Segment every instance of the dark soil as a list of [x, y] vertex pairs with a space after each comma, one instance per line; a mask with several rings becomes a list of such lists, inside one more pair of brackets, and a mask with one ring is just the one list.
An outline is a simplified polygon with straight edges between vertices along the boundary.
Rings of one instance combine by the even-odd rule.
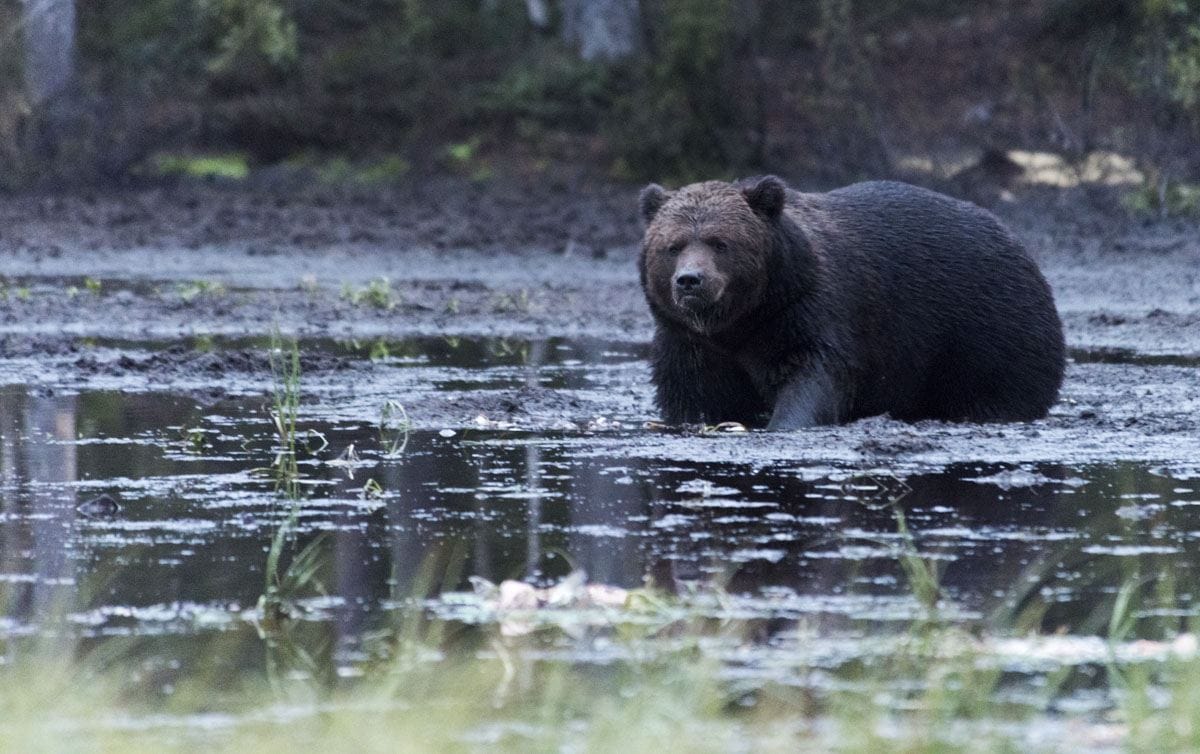
[[105, 249], [154, 248], [199, 251], [230, 248], [255, 257], [276, 257], [300, 250], [357, 249], [469, 249], [479, 251], [523, 249], [601, 257], [614, 248], [627, 246], [639, 232], [627, 186], [560, 175], [534, 179], [512, 178], [486, 185], [449, 176], [404, 185], [356, 189], [309, 185], [292, 180], [282, 187], [260, 177], [242, 186], [185, 182], [159, 187], [47, 196], [32, 195], [0, 198], [0, 242], [6, 250], [52, 258]]

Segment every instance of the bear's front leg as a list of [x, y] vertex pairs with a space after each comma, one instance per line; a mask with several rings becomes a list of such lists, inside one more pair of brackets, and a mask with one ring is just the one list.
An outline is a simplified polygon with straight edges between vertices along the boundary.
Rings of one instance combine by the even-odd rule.
[[652, 369], [658, 407], [665, 421], [672, 424], [697, 423], [714, 424], [732, 420], [747, 425], [759, 424], [768, 409], [746, 373], [729, 358], [713, 352], [688, 339], [660, 330], [656, 335], [652, 348]]
[[841, 401], [833, 378], [823, 366], [815, 365], [804, 369], [792, 377], [781, 387], [776, 396], [773, 412], [767, 427], [767, 431], [785, 431], [826, 424], [837, 424], [841, 419]]

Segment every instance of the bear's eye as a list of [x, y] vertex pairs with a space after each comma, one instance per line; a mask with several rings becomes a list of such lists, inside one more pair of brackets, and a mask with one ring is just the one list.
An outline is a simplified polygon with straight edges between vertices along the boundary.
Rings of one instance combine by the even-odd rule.
[[681, 242], [675, 242], [670, 245], [667, 250], [670, 254], [676, 255], [682, 252], [685, 247], [685, 243]]
[[723, 240], [714, 238], [707, 240], [707, 244], [714, 252], [723, 252], [728, 250], [728, 244]]

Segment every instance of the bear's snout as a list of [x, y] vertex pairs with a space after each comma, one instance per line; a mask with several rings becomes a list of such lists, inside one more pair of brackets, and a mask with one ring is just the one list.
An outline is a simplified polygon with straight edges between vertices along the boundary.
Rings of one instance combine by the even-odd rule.
[[698, 293], [704, 282], [704, 273], [698, 270], [687, 270], [676, 273], [674, 280], [674, 284], [677, 294], [682, 295], [690, 295]]
[[677, 271], [672, 282], [672, 295], [674, 302], [679, 308], [696, 313], [716, 305], [725, 289], [720, 274], [701, 269], [691, 268], [684, 268]]
[[717, 302], [724, 290], [724, 278], [720, 273], [710, 252], [706, 249], [693, 246], [682, 253], [677, 261], [671, 280], [672, 298], [678, 307], [694, 312], [709, 307]]

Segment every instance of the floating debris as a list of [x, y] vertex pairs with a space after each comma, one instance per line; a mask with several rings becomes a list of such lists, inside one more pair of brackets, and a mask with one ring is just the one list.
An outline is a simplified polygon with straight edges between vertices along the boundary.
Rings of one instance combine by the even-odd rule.
[[121, 511], [121, 506], [115, 498], [107, 494], [102, 494], [94, 498], [79, 504], [75, 509], [82, 515], [91, 518], [105, 518], [117, 515]]
[[712, 426], [707, 426], [703, 429], [705, 433], [745, 433], [749, 431], [746, 426], [739, 422], [731, 421], [725, 421]]
[[1070, 487], [1080, 487], [1087, 484], [1086, 480], [1076, 477], [1064, 479], [1056, 479], [1022, 468], [998, 472], [987, 476], [963, 478], [966, 481], [981, 484], [991, 484], [1006, 490], [1012, 489], [1036, 487], [1051, 484], [1062, 485]]
[[501, 420], [492, 420], [483, 414], [479, 414], [474, 418], [474, 424], [481, 429], [504, 430], [513, 429], [518, 425], [512, 422]]
[[589, 431], [606, 431], [623, 429], [623, 425], [619, 422], [615, 421], [603, 416], [597, 416], [588, 422], [586, 429]]
[[1165, 477], [1181, 481], [1190, 481], [1200, 479], [1200, 466], [1182, 465], [1165, 465], [1149, 469], [1149, 473], [1159, 476]]
[[475, 575], [469, 579], [481, 609], [495, 615], [500, 624], [501, 634], [505, 636], [519, 636], [528, 634], [544, 624], [550, 623], [565, 628], [597, 622], [607, 622], [604, 618], [594, 619], [586, 613], [593, 609], [608, 610], [623, 608], [628, 604], [630, 593], [622, 588], [601, 584], [588, 584], [584, 571], [576, 570], [551, 587], [541, 588], [518, 580], [505, 580], [498, 585]]
[[675, 489], [676, 493], [696, 495], [703, 497], [732, 496], [740, 495], [741, 491], [732, 487], [718, 485], [708, 480], [696, 478], [682, 483]]
[[335, 459], [328, 461], [329, 466], [340, 468], [344, 470], [349, 480], [353, 481], [355, 478], [355, 472], [359, 467], [376, 465], [374, 461], [362, 459], [357, 450], [354, 443], [350, 443]]

